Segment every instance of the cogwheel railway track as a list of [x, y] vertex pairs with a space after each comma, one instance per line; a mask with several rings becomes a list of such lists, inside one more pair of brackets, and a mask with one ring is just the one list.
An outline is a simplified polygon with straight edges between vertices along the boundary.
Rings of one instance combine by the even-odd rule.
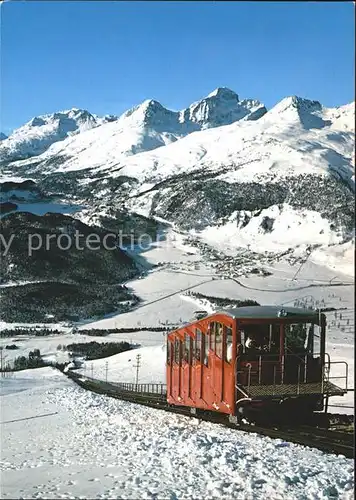
[[167, 403], [165, 394], [156, 394], [127, 391], [120, 390], [118, 386], [113, 383], [108, 383], [103, 381], [91, 379], [70, 370], [66, 375], [83, 388], [90, 391], [118, 399], [154, 408], [189, 417], [199, 418], [201, 420], [218, 424], [244, 432], [254, 433], [294, 443], [319, 449], [325, 452], [343, 455], [348, 458], [354, 458], [354, 436], [353, 432], [337, 431], [310, 425], [299, 425], [294, 427], [283, 425], [277, 427], [272, 425], [264, 426], [241, 423], [235, 424], [229, 421], [227, 415], [216, 412], [201, 411], [194, 415], [189, 407], [172, 406]]

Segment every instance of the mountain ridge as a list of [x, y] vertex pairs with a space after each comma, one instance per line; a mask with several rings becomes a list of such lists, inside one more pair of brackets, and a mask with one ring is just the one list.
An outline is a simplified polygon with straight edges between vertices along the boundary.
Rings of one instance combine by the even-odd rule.
[[[125, 112], [116, 121], [79, 133], [53, 145], [39, 156], [9, 164], [7, 173], [34, 178], [45, 192], [58, 193], [89, 204], [88, 210], [75, 215], [84, 221], [96, 219], [98, 212], [102, 216], [100, 224], [111, 211], [122, 209], [141, 214], [149, 218], [158, 217], [189, 231], [213, 235], [217, 242], [225, 234], [236, 239], [236, 245], [246, 245], [248, 240], [255, 243], [255, 251], [264, 247], [289, 249], [309, 243], [317, 245], [342, 244], [351, 238], [354, 225], [354, 102], [335, 108], [326, 108], [319, 102], [295, 96], [286, 97], [255, 120], [253, 114], [263, 106], [257, 101], [240, 100], [237, 94], [225, 88], [218, 88], [206, 97], [182, 111], [169, 111], [157, 101], [149, 99]], [[240, 104], [248, 114], [228, 124], [231, 115], [226, 110], [240, 111]], [[216, 127], [216, 106], [210, 102], [216, 103], [226, 123]]]
[[124, 129], [136, 129], [137, 140], [132, 139], [131, 144], [127, 144], [125, 152], [129, 154], [153, 149], [173, 142], [195, 131], [230, 123], [234, 121], [245, 119], [257, 119], [267, 111], [264, 105], [256, 100], [248, 100], [240, 101], [236, 93], [229, 89], [218, 88], [206, 97], [192, 104], [186, 109], [179, 111], [173, 111], [166, 108], [156, 100], [148, 99], [126, 111], [119, 116], [111, 115], [100, 117], [78, 108], [35, 117], [14, 132], [7, 138], [2, 141], [0, 147], [0, 161], [7, 162], [21, 160], [40, 155], [47, 151], [54, 145], [61, 149], [62, 145], [59, 143], [96, 127], [115, 122], [114, 134], [122, 135]]
[[61, 141], [70, 136], [92, 128], [98, 125], [96, 117], [86, 110], [75, 108], [72, 109], [34, 117], [21, 127], [17, 129], [8, 137], [2, 141], [0, 145], [0, 161], [11, 161], [21, 159], [25, 159], [35, 155], [41, 154], [47, 150], [53, 143]]

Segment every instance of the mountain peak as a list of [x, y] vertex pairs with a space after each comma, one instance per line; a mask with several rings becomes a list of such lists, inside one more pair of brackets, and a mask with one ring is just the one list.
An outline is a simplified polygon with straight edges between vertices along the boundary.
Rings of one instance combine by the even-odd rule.
[[27, 124], [30, 127], [38, 127], [42, 126], [46, 124], [46, 121], [42, 118], [44, 117], [39, 116], [31, 119]]
[[157, 101], [153, 99], [146, 99], [140, 106], [143, 108], [163, 108], [163, 106]]
[[148, 114], [152, 114], [158, 111], [167, 110], [157, 101], [153, 99], [147, 99], [138, 105], [134, 106], [122, 114], [122, 118], [127, 118], [134, 115], [139, 119], [145, 118]]
[[93, 128], [100, 124], [93, 115], [86, 110], [77, 108], [72, 109], [49, 114], [40, 115], [33, 118], [23, 126], [17, 129], [7, 138], [1, 141], [0, 159], [5, 161], [14, 160], [18, 160], [41, 154], [49, 148], [54, 143], [63, 140], [68, 137]]
[[232, 90], [226, 87], [218, 87], [210, 93], [208, 94], [207, 98], [212, 98], [216, 97], [224, 99], [234, 100], [238, 102], [239, 100], [238, 94], [237, 94]]
[[322, 110], [322, 106], [320, 102], [315, 100], [311, 100], [294, 95], [285, 98], [280, 101], [273, 109], [279, 112], [282, 112], [290, 108], [293, 108], [299, 111], [313, 112]]
[[57, 112], [40, 115], [34, 117], [22, 127], [17, 130], [21, 130], [25, 127], [41, 127], [45, 125], [49, 125], [55, 121], [68, 120], [66, 119], [79, 120], [84, 120], [91, 121], [95, 120], [94, 116], [88, 111], [84, 109], [76, 108], [72, 108], [68, 110], [64, 110]]
[[178, 121], [179, 113], [170, 110], [166, 108], [159, 102], [153, 99], [147, 99], [140, 104], [126, 111], [120, 118], [126, 121], [128, 118], [134, 126], [141, 126], [155, 130], [159, 132], [165, 132], [170, 133], [174, 132], [179, 124]]
[[239, 101], [239, 97], [236, 92], [226, 87], [218, 87], [205, 97], [200, 100], [193, 103], [189, 107], [178, 112], [167, 109], [159, 102], [153, 99], [148, 99], [144, 101], [139, 105], [132, 108], [125, 112], [122, 116], [123, 120], [129, 118], [135, 122], [154, 129], [171, 133], [177, 132], [180, 136], [197, 130], [230, 124], [236, 121], [242, 120], [255, 120], [264, 115], [267, 111], [263, 104], [256, 100], [249, 100]]
[[139, 106], [139, 110], [140, 108], [146, 116], [150, 116], [158, 112], [170, 112], [169, 110], [164, 107], [161, 103], [153, 99], [147, 99]]
[[255, 100], [249, 100], [239, 101], [239, 95], [227, 87], [218, 87], [206, 97], [199, 101], [192, 104], [188, 109], [184, 111], [185, 119], [188, 117], [190, 121], [198, 124], [203, 128], [209, 128], [223, 125], [227, 125], [240, 120], [256, 120], [265, 114], [267, 110], [263, 104]]
[[324, 109], [320, 102], [315, 100], [311, 100], [294, 95], [291, 95], [283, 99], [272, 108], [268, 113], [266, 117], [267, 120], [276, 120], [276, 119], [295, 123], [299, 123], [300, 126], [306, 130], [313, 129], [320, 129], [330, 125], [332, 121], [324, 119]]

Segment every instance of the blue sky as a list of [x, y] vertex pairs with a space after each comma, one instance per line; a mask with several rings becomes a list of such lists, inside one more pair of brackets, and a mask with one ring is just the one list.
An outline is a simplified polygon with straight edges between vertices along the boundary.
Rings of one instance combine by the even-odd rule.
[[270, 108], [285, 96], [294, 94], [318, 100], [327, 106], [338, 106], [354, 100], [354, 4], [344, 2], [301, 2], [104, 2], [34, 2], [5, 2], [1, 7], [2, 44], [1, 71], [1, 130], [7, 133], [37, 115], [77, 107], [99, 114], [118, 114], [148, 98], [154, 98], [170, 109], [180, 109], [201, 98], [219, 86], [226, 86], [236, 91], [241, 98], [257, 98]]

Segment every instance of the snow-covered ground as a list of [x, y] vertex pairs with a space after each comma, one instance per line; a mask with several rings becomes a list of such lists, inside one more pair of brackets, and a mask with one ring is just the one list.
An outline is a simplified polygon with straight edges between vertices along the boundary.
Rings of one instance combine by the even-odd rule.
[[2, 183], [8, 182], [12, 182], [19, 183], [29, 180], [35, 181], [34, 180], [34, 179], [30, 177], [21, 177], [17, 175], [14, 176], [10, 170], [10, 169], [5, 172], [2, 168], [2, 170], [0, 170], [1, 180]]
[[351, 240], [343, 244], [332, 246], [322, 246], [313, 251], [310, 259], [333, 270], [350, 276], [354, 276], [355, 270], [355, 237]]
[[112, 382], [124, 382], [133, 383], [136, 379], [136, 373], [137, 355], [140, 355], [140, 365], [138, 383], [149, 383], [166, 384], [166, 350], [165, 343], [161, 341], [161, 344], [153, 347], [145, 347], [125, 352], [107, 358], [91, 361], [84, 362], [84, 368], [76, 371], [86, 376], [91, 377]]
[[[0, 345], [4, 350], [3, 356], [6, 363], [11, 362], [16, 358], [20, 356], [28, 356], [30, 351], [38, 348], [45, 360], [53, 362], [64, 362], [68, 361], [68, 351], [56, 348], [59, 346], [66, 346], [73, 343], [94, 342], [98, 342], [102, 343], [127, 341], [133, 344], [138, 344], [148, 346], [157, 346], [157, 344], [164, 343], [164, 339], [163, 332], [143, 331], [138, 332], [116, 333], [105, 336], [91, 336], [83, 334], [73, 333], [55, 334], [42, 337], [41, 336], [21, 335], [17, 336], [0, 338]], [[19, 348], [15, 350], [4, 349], [6, 345], [12, 345], [13, 343]]]
[[278, 500], [339, 498], [345, 500], [354, 499], [354, 465], [352, 460], [279, 440], [224, 428], [220, 426], [112, 399], [85, 391], [57, 372], [45, 368], [17, 373], [15, 377], [1, 380], [1, 498], [96, 498], [155, 499], [170, 500], [200, 498], [223, 499], [242, 498], [248, 500], [272, 498]]
[[[353, 498], [353, 462], [341, 456], [328, 455], [316, 450], [252, 434], [244, 433], [93, 394], [80, 388], [57, 371], [44, 368], [19, 372], [1, 380], [1, 498], [147, 498], [169, 500], [200, 498], [299, 499]], [[349, 361], [349, 387], [353, 387], [354, 355], [354, 287], [351, 278], [316, 264], [309, 259], [294, 278], [300, 264], [293, 266], [284, 261], [266, 268], [274, 274], [264, 278], [259, 276], [241, 277], [238, 282], [218, 276], [217, 270], [201, 257], [196, 248], [185, 245], [181, 236], [168, 243], [164, 241], [141, 255], [148, 263], [160, 266], [151, 270], [145, 278], [126, 283], [143, 301], [136, 310], [97, 321], [83, 322], [79, 329], [101, 328], [150, 327], [183, 323], [192, 319], [194, 311], [202, 308], [202, 303], [186, 293], [187, 289], [208, 295], [240, 299], [252, 298], [263, 304], [293, 304], [298, 300], [300, 305], [334, 307], [340, 310], [328, 313], [328, 349], [333, 361]], [[47, 359], [63, 360], [66, 355], [56, 346], [85, 341], [109, 342], [124, 340], [140, 344], [141, 348], [99, 360], [86, 362], [81, 373], [105, 380], [135, 382], [137, 354], [141, 354], [139, 382], [165, 382], [165, 359], [164, 336], [162, 332], [144, 331], [113, 334], [103, 337], [94, 337], [70, 332], [70, 326], [52, 324], [52, 328], [58, 327], [64, 334], [45, 337], [22, 336], [0, 339], [0, 346], [16, 343], [20, 349], [13, 351], [3, 349], [9, 360], [38, 348]], [[330, 404], [353, 406], [353, 392], [346, 397], [331, 399]], [[354, 410], [331, 406], [330, 411], [345, 413]], [[339, 373], [335, 368], [332, 373], [336, 377]], [[3, 322], [2, 329], [11, 326]]]
[[[10, 328], [12, 329], [21, 328], [25, 328], [29, 329], [34, 327], [39, 328], [57, 329], [64, 333], [69, 333], [73, 328], [67, 323], [61, 322], [63, 323], [35, 323], [37, 324], [29, 323], [8, 323], [4, 321], [0, 321], [0, 331]], [[12, 286], [16, 284], [18, 286], [24, 285], [30, 283], [38, 283], [41, 281], [31, 281], [33, 282], [25, 281], [19, 282], [12, 282], [7, 286]], [[2, 284], [1, 287], [6, 287], [7, 284]]]
[[[299, 252], [312, 244], [320, 246], [311, 254], [311, 259], [342, 273], [354, 275], [354, 241], [343, 242], [344, 236], [331, 230], [329, 221], [316, 211], [303, 209], [296, 209], [285, 203], [281, 205], [274, 205], [262, 210], [258, 216], [254, 216], [249, 224], [242, 228], [238, 228], [237, 217], [242, 215], [237, 212], [232, 213], [227, 223], [218, 226], [212, 225], [200, 232], [192, 231], [193, 235], [197, 236], [202, 240], [226, 252], [233, 253], [239, 248], [248, 248], [259, 253], [262, 248], [267, 251], [275, 252], [284, 251], [294, 247]], [[261, 222], [267, 217], [274, 221], [272, 232], [260, 231]]]

